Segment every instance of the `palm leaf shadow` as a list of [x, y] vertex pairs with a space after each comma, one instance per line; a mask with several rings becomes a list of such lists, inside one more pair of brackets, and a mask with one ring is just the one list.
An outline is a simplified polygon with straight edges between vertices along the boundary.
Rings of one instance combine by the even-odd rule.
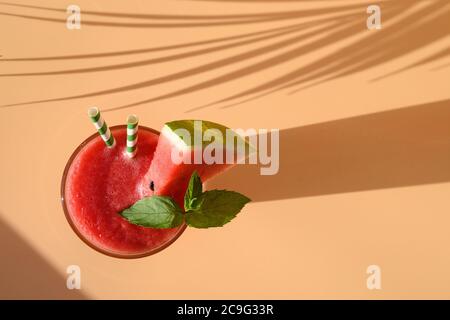
[[[321, 14], [334, 12], [336, 7], [318, 10], [245, 15], [224, 19], [276, 19], [283, 21], [311, 15], [316, 18], [313, 22], [301, 24], [296, 23], [278, 28], [266, 30], [250, 34], [196, 42], [199, 45], [248, 37], [250, 39], [230, 44], [184, 52], [169, 56], [95, 68], [83, 68], [35, 73], [5, 74], [1, 76], [50, 75], [72, 73], [95, 72], [134, 67], [167, 61], [174, 61], [188, 57], [203, 54], [210, 54], [234, 46], [242, 46], [259, 41], [273, 41], [270, 43], [249, 51], [220, 59], [209, 63], [148, 80], [113, 88], [63, 97], [38, 100], [4, 105], [0, 107], [8, 107], [92, 97], [109, 94], [118, 93], [155, 86], [231, 66], [236, 63], [248, 60], [299, 44], [298, 46], [257, 63], [249, 64], [241, 69], [161, 95], [123, 105], [108, 108], [107, 110], [117, 110], [175, 97], [209, 88], [245, 77], [297, 59], [303, 55], [319, 50], [331, 44], [346, 40], [365, 31], [365, 15], [358, 13], [352, 11], [355, 7], [348, 7], [338, 9], [338, 14], [331, 17], [320, 18]], [[295, 69], [287, 74], [267, 81], [228, 97], [223, 98], [208, 104], [188, 109], [189, 112], [220, 104], [227, 103], [226, 107], [234, 106], [274, 92], [291, 88], [296, 90], [315, 85], [364, 70], [400, 57], [444, 38], [447, 34], [445, 26], [450, 12], [446, 0], [431, 0], [428, 4], [416, 10], [416, 2], [408, 0], [382, 2], [384, 23], [391, 23], [385, 30], [373, 33], [369, 36], [353, 42], [327, 56]], [[139, 50], [123, 51], [122, 52], [34, 58], [40, 60], [100, 57], [104, 55], [125, 55], [139, 52]], [[449, 51], [445, 49], [438, 53], [434, 53], [418, 62], [417, 65], [448, 57]], [[279, 41], [278, 37], [285, 36], [288, 31], [295, 34], [292, 38]], [[32, 60], [33, 56], [28, 58], [10, 58], [9, 61]], [[207, 19], [206, 16], [190, 16], [191, 19]], [[139, 19], [152, 19], [152, 16], [138, 15]], [[181, 48], [188, 47], [189, 43], [171, 46]], [[311, 24], [318, 29], [306, 33]], [[93, 14], [114, 15], [114, 13], [90, 12]], [[160, 17], [160, 19], [175, 19], [176, 16]], [[145, 51], [158, 50], [158, 48], [147, 48], [140, 51]], [[404, 17], [400, 16], [409, 9], [410, 13]], [[263, 35], [258, 39], [250, 38], [257, 35]], [[295, 32], [306, 32], [296, 36]], [[277, 35], [276, 29], [281, 30]]]
[[[308, 38], [325, 31], [329, 27], [322, 27], [322, 29], [316, 30], [305, 34], [297, 35], [295, 37], [249, 51], [233, 56], [220, 59], [210, 63], [191, 68], [175, 73], [146, 81], [111, 89], [93, 92], [84, 94], [52, 99], [37, 100], [27, 102], [0, 106], [3, 107], [10, 107], [19, 105], [43, 103], [69, 100], [73, 99], [100, 96], [100, 95], [116, 93], [143, 88], [154, 85], [176, 80], [206, 72], [236, 63], [241, 62], [246, 59], [250, 59], [262, 54], [270, 52], [282, 46], [287, 46], [293, 44], [298, 40]], [[193, 87], [182, 89], [183, 92], [188, 91], [195, 91], [198, 86], [207, 87], [209, 82], [201, 83]], [[170, 95], [176, 96], [183, 93], [181, 92], [176, 92]], [[215, 82], [224, 81], [221, 79], [214, 79]], [[154, 101], [162, 99], [166, 97], [159, 97]], [[230, 82], [232, 79], [228, 77]]]
[[[372, 36], [356, 42], [310, 64], [293, 71], [283, 76], [228, 97], [203, 106], [189, 109], [188, 111], [194, 111], [220, 103], [227, 102], [237, 99], [242, 99], [247, 102], [278, 91], [310, 82], [321, 78], [321, 80], [294, 91], [294, 93], [313, 86], [371, 68], [388, 61], [396, 59], [448, 36], [448, 27], [450, 15], [450, 7], [446, 1], [434, 1], [430, 5], [410, 14], [385, 30], [390, 33], [376, 33]], [[445, 49], [421, 60], [430, 62], [450, 56], [449, 50]], [[405, 8], [394, 12], [393, 18], [398, 14], [403, 12]], [[230, 107], [239, 105], [241, 101], [225, 106]], [[255, 94], [254, 98], [249, 97]], [[408, 70], [407, 66], [404, 70]]]
[[[139, 49], [97, 53], [68, 55], [52, 56], [25, 57], [13, 58], [6, 58], [0, 59], [0, 62], [41, 61], [68, 60], [88, 59], [97, 58], [125, 56], [137, 54], [157, 52], [188, 48], [197, 46], [206, 45], [228, 41], [241, 39], [274, 32], [292, 28], [292, 26], [286, 26], [288, 27], [272, 28], [261, 31], [252, 32], [243, 34], [206, 40], [163, 46]], [[302, 25], [306, 26], [308, 24], [298, 24], [299, 28]]]
[[[253, 43], [261, 42], [270, 39], [307, 29], [314, 26], [312, 23], [302, 23], [300, 24], [286, 27], [271, 29], [261, 32], [257, 32], [246, 35], [239, 36], [239, 38], [250, 38], [250, 39], [233, 42], [216, 46], [198, 49], [191, 51], [169, 55], [164, 55], [161, 57], [148, 59], [126, 63], [96, 67], [72, 69], [60, 70], [56, 71], [36, 72], [18, 73], [0, 74], [0, 77], [40, 76], [47, 75], [62, 75], [84, 73], [107, 71], [143, 66], [178, 60], [180, 59], [189, 58], [219, 51], [232, 48], [244, 46]], [[230, 40], [230, 37], [227, 37], [224, 41]]]
[[[138, 14], [103, 12], [87, 10], [83, 10], [83, 15], [89, 15], [97, 17], [118, 18], [145, 20], [156, 20], [165, 22], [135, 22], [99, 21], [83, 19], [83, 25], [90, 26], [115, 27], [144, 28], [180, 28], [221, 26], [257, 23], [264, 23], [283, 20], [296, 19], [303, 17], [315, 16], [358, 9], [358, 5], [348, 5], [335, 7], [316, 9], [301, 10], [289, 12], [275, 12], [248, 14], [208, 15], [167, 15], [145, 14]], [[45, 17], [37, 15], [12, 13], [2, 11], [0, 15], [32, 20], [43, 21], [57, 23], [66, 23], [65, 19], [49, 17]], [[17, 4], [6, 2], [0, 2], [0, 6], [6, 6], [33, 9], [66, 14], [66, 9], [39, 6], [31, 5]]]
[[[431, 44], [448, 36], [448, 31], [450, 12], [450, 7], [449, 7], [441, 13], [429, 19], [423, 18], [423, 11], [417, 14], [413, 14], [401, 22], [406, 26], [400, 30], [390, 33], [384, 37], [380, 37], [376, 39], [377, 45], [369, 43], [364, 44], [366, 50], [361, 50], [358, 55], [353, 55], [351, 61], [349, 57], [336, 67], [326, 71], [327, 75], [338, 70], [337, 73], [318, 82], [315, 85], [364, 70], [378, 65], [387, 61], [401, 57], [407, 54], [416, 48], [421, 48]], [[450, 48], [446, 48], [404, 68], [403, 71], [450, 55]], [[317, 79], [320, 75], [318, 75], [297, 81], [287, 87], [294, 86], [312, 80]], [[369, 53], [379, 48], [376, 46], [387, 48], [371, 55]], [[397, 71], [380, 77], [380, 79], [402, 71], [397, 69]], [[434, 8], [429, 8], [430, 10], [426, 13], [432, 15], [435, 13]], [[411, 39], [405, 41], [409, 35], [415, 35]], [[413, 20], [416, 23], [412, 24]], [[350, 54], [350, 51], [346, 53]]]

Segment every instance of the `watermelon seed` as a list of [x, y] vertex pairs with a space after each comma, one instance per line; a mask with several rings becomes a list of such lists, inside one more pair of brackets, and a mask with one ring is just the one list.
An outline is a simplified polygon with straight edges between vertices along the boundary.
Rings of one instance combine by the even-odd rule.
[[154, 183], [152, 180], [150, 183], [150, 188], [153, 192], [154, 190]]

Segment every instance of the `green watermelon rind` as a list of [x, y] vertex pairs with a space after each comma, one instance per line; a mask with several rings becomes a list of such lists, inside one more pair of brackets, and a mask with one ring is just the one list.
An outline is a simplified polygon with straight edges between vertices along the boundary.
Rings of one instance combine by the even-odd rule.
[[[209, 129], [215, 129], [220, 131], [224, 139], [220, 141], [225, 150], [226, 148], [226, 130], [232, 130], [232, 129], [217, 123], [211, 121], [201, 120], [196, 120], [191, 119], [187, 120], [177, 120], [166, 123], [162, 131], [162, 132], [173, 144], [178, 145], [180, 149], [192, 149], [198, 146], [194, 146], [194, 137], [195, 133], [194, 121], [202, 121], [202, 138], [204, 132]], [[176, 134], [176, 129], [184, 129], [188, 131], [191, 137], [191, 141], [188, 144], [183, 140], [181, 136]], [[240, 134], [235, 133], [237, 137], [238, 141], [243, 142], [247, 151], [249, 154], [255, 151], [255, 149], [246, 139], [239, 135]], [[202, 141], [202, 149], [211, 142], [208, 141]]]

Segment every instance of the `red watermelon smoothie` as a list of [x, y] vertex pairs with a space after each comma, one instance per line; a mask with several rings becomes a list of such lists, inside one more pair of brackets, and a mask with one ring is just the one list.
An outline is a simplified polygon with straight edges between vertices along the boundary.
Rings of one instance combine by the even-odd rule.
[[[165, 229], [156, 229], [143, 227], [129, 223], [119, 215], [121, 211], [146, 196], [151, 196], [153, 192], [144, 177], [149, 170], [158, 141], [159, 133], [152, 129], [140, 125], [137, 146], [138, 152], [134, 158], [129, 158], [125, 153], [127, 136], [126, 125], [109, 127], [117, 144], [112, 148], [105, 147], [105, 143], [97, 133], [93, 134], [80, 145], [72, 155], [67, 164], [63, 176], [61, 189], [63, 206], [68, 221], [73, 229], [84, 242], [96, 250], [108, 255], [121, 258], [137, 258], [153, 254], [167, 247], [177, 239], [186, 228], [184, 224], [177, 228]], [[184, 189], [180, 188], [181, 195], [174, 195], [176, 199], [183, 199]]]

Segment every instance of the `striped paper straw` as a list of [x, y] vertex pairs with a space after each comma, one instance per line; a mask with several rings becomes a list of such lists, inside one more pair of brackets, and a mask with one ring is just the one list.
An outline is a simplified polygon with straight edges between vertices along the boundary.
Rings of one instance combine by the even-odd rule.
[[138, 128], [138, 117], [135, 115], [129, 115], [127, 119], [127, 146], [126, 151], [127, 155], [131, 158], [135, 156], [137, 150]]
[[115, 140], [113, 136], [110, 131], [110, 130], [105, 121], [104, 121], [98, 108], [94, 107], [88, 109], [88, 115], [90, 118], [101, 137], [107, 146], [111, 148], [115, 145]]

